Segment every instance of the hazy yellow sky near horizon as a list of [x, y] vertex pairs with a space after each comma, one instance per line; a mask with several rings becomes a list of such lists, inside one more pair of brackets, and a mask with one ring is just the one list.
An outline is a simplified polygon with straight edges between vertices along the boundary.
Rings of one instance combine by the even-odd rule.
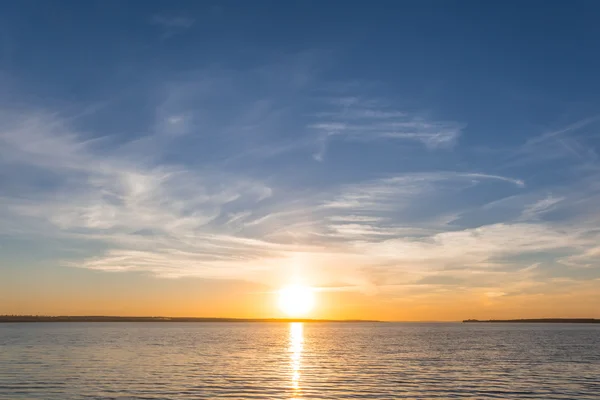
[[[13, 275], [0, 282], [0, 314], [162, 316], [269, 318], [289, 317], [277, 307], [277, 291], [281, 288], [240, 281], [209, 281], [191, 277], [170, 279], [130, 273], [110, 273], [77, 269], [70, 269], [62, 274], [40, 272], [33, 276]], [[434, 287], [416, 294], [400, 296], [382, 289], [370, 292], [335, 290], [316, 288], [316, 304], [313, 311], [303, 317], [310, 318], [341, 319], [371, 319], [397, 321], [453, 321], [471, 318], [485, 319], [489, 318], [600, 317], [598, 282], [592, 281], [575, 288], [566, 281], [543, 294], [508, 296], [492, 293], [484, 289], [444, 290]]]

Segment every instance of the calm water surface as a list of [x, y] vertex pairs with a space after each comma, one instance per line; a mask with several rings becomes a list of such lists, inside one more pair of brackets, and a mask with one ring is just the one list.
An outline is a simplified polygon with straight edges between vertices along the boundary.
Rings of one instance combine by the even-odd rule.
[[32, 323], [28, 324], [0, 324], [0, 399], [200, 399], [209, 398], [264, 399], [423, 398], [600, 399], [600, 325], [540, 324], [425, 324], [359, 323], [355, 324], [203, 323]]

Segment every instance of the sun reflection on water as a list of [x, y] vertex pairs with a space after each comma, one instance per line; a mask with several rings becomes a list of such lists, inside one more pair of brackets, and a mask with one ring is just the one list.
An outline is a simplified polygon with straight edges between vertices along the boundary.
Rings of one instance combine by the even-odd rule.
[[300, 370], [301, 358], [303, 347], [304, 338], [303, 335], [303, 323], [294, 322], [290, 324], [290, 345], [289, 350], [290, 354], [292, 375], [291, 376], [291, 385], [293, 393], [292, 398], [295, 399], [299, 399], [301, 390], [300, 385]]

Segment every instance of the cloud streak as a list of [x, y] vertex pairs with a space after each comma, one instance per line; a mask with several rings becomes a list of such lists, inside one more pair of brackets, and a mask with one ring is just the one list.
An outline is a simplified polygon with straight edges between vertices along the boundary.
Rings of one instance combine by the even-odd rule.
[[338, 138], [357, 141], [394, 140], [419, 143], [431, 150], [453, 147], [466, 125], [454, 122], [440, 121], [425, 118], [412, 113], [387, 107], [382, 108], [382, 101], [349, 96], [329, 100], [331, 110], [314, 114], [316, 121], [307, 127], [316, 132], [320, 139], [320, 147], [314, 158], [322, 162], [328, 141]]

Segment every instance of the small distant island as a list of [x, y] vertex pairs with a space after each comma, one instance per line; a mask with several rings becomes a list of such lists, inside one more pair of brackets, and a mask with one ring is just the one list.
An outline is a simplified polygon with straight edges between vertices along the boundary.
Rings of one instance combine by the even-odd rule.
[[544, 318], [540, 319], [523, 319], [501, 320], [486, 320], [468, 319], [461, 322], [465, 323], [600, 323], [600, 319], [586, 318]]
[[350, 323], [363, 322], [381, 322], [374, 320], [338, 320], [316, 319], [297, 319], [285, 318], [281, 319], [275, 318], [266, 319], [234, 318], [218, 318], [186, 317], [136, 317], [114, 316], [48, 316], [26, 315], [0, 315], [0, 323], [15, 322], [166, 322], [203, 322], [207, 323], [216, 322], [281, 322], [285, 323], [296, 322], [346, 322]]

